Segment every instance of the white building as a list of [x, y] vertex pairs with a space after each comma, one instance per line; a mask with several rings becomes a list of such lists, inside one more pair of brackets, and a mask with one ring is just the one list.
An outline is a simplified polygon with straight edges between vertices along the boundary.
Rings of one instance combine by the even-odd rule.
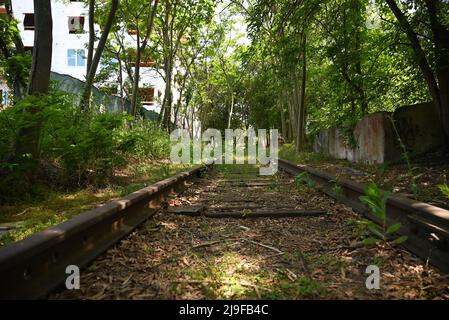
[[[80, 80], [84, 81], [86, 74], [86, 64], [87, 46], [89, 37], [88, 30], [88, 9], [83, 1], [77, 0], [52, 0], [53, 36], [52, 71], [57, 73], [69, 75]], [[143, 100], [143, 104], [146, 109], [160, 112], [160, 100], [162, 102], [165, 85], [164, 81], [157, 71], [150, 67], [142, 67], [141, 72], [140, 88], [147, 88], [143, 94], [150, 97]], [[12, 6], [13, 14], [19, 23], [18, 27], [21, 33], [25, 49], [32, 51], [34, 42], [34, 11], [33, 0], [12, 0]], [[131, 35], [127, 35], [126, 43], [131, 47], [135, 47], [136, 39]], [[126, 78], [125, 72], [122, 78]]]
[[[4, 81], [0, 79], [0, 108], [4, 106], [7, 106], [9, 103], [8, 87], [5, 81]], [[1, 112], [1, 108], [0, 110]]]

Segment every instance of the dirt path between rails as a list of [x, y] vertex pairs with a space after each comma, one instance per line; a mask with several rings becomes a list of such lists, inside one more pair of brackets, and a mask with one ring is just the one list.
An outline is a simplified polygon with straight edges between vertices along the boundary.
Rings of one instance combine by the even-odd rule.
[[[362, 218], [350, 209], [313, 189], [302, 187], [298, 191], [292, 177], [279, 174], [273, 177], [259, 177], [254, 166], [217, 166], [212, 174], [202, 178], [180, 196], [169, 200], [170, 208], [197, 205], [203, 206], [207, 212], [239, 210], [249, 217], [252, 212], [259, 210], [280, 210], [323, 209], [327, 211], [327, 215], [289, 218], [248, 218], [242, 219], [222, 218], [218, 219], [201, 216], [185, 216], [163, 210], [81, 272], [81, 290], [62, 290], [49, 296], [50, 299], [402, 299], [449, 299], [449, 278], [441, 275], [423, 261], [402, 248], [353, 246], [360, 238], [357, 220]], [[379, 290], [368, 290], [365, 285], [366, 277], [365, 270], [368, 265], [378, 265], [381, 274]]]

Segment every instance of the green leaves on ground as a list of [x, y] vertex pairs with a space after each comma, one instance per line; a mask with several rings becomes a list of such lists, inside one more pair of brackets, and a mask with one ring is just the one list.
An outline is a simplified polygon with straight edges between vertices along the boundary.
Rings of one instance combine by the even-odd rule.
[[440, 190], [443, 194], [444, 195], [448, 198], [449, 198], [449, 186], [446, 184], [442, 184], [444, 185], [440, 185], [438, 186]]
[[306, 185], [310, 188], [314, 188], [316, 184], [315, 183], [310, 177], [308, 173], [306, 172], [302, 172], [295, 177], [295, 184], [298, 189], [302, 187], [301, 186], [305, 184]]
[[376, 184], [372, 183], [365, 188], [365, 196], [362, 196], [358, 199], [369, 208], [370, 212], [373, 216], [380, 224], [380, 225], [370, 220], [363, 220], [359, 222], [370, 233], [370, 237], [364, 239], [364, 243], [368, 245], [391, 241], [394, 243], [399, 244], [407, 240], [407, 236], [401, 236], [395, 239], [390, 238], [402, 227], [401, 223], [395, 223], [391, 225], [388, 225], [387, 212], [387, 201], [391, 194], [388, 192], [380, 190]]

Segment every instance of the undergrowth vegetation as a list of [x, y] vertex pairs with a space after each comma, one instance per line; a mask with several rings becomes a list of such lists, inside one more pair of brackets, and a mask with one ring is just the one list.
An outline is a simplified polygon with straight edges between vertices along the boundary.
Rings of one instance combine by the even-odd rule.
[[[103, 186], [109, 183], [114, 174], [115, 170], [126, 166], [129, 160], [140, 161], [151, 159], [162, 159], [168, 157], [170, 144], [169, 136], [158, 128], [156, 124], [150, 121], [136, 120], [125, 113], [121, 114], [94, 111], [87, 113], [82, 112], [75, 102], [74, 97], [63, 92], [53, 91], [50, 95], [37, 99], [33, 97], [28, 97], [20, 101], [13, 107], [7, 108], [0, 113], [0, 178], [0, 203], [11, 202], [35, 197], [39, 192], [39, 186], [43, 183], [48, 183], [55, 187], [68, 189], [86, 186]], [[18, 164], [18, 160], [13, 156], [17, 142], [17, 132], [36, 121], [41, 122], [39, 171], [37, 183], [29, 184], [22, 172], [23, 168]], [[39, 114], [39, 118], [23, 111], [31, 105], [43, 109]]]

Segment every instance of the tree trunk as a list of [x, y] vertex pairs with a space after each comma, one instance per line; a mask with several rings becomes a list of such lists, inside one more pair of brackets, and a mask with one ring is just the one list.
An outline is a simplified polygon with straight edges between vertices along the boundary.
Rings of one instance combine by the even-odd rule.
[[137, 112], [137, 105], [139, 92], [140, 72], [141, 53], [140, 36], [140, 31], [138, 25], [137, 28], [137, 46], [134, 71], [132, 90], [131, 105], [131, 115], [135, 117]]
[[[35, 24], [35, 30], [33, 58], [27, 94], [39, 97], [43, 97], [48, 94], [52, 56], [52, 27], [51, 0], [34, 0]], [[33, 181], [39, 157], [39, 144], [41, 128], [41, 110], [42, 106], [35, 105], [24, 109], [30, 125], [22, 128], [18, 133], [15, 151], [15, 156], [29, 181]]]
[[286, 122], [284, 108], [282, 103], [280, 110], [281, 122], [281, 132], [284, 139], [286, 141], [288, 140], [287, 127]]
[[290, 141], [294, 141], [296, 139], [295, 134], [296, 136], [296, 127], [297, 123], [296, 118], [296, 114], [294, 105], [293, 92], [293, 88], [290, 92], [290, 97], [287, 92], [287, 95], [286, 93], [287, 99], [288, 108], [289, 116], [289, 137]]
[[297, 106], [296, 117], [297, 124], [296, 125], [295, 150], [297, 152], [304, 150], [305, 130], [306, 123], [305, 118], [306, 113], [305, 110], [305, 97], [307, 69], [306, 58], [306, 45], [307, 45], [305, 33], [301, 33], [301, 56], [302, 60], [301, 77], [301, 84], [298, 83], [297, 77], [295, 72], [295, 84], [294, 88], [296, 99]]
[[385, 0], [398, 21], [399, 24], [407, 36], [409, 40], [415, 56], [415, 59], [421, 71], [426, 82], [434, 103], [436, 111], [440, 119], [441, 126], [446, 138], [446, 146], [449, 142], [449, 99], [448, 95], [449, 79], [449, 75], [447, 69], [449, 65], [449, 58], [445, 55], [438, 54], [439, 49], [449, 45], [444, 43], [444, 39], [449, 39], [448, 31], [437, 21], [436, 16], [435, 8], [432, 1], [426, 0], [426, 4], [429, 10], [430, 15], [432, 32], [434, 33], [435, 51], [437, 59], [437, 75], [439, 83], [432, 70], [420, 43], [417, 35], [410, 24], [405, 15], [398, 6], [395, 0]]
[[439, 107], [441, 120], [447, 140], [448, 146], [449, 148], [449, 28], [441, 23], [442, 16], [438, 16], [438, 9], [444, 4], [440, 1], [425, 0], [429, 13], [431, 28], [434, 35], [436, 66], [436, 75], [438, 83], [440, 96], [440, 105]]
[[137, 108], [139, 91], [140, 73], [140, 66], [142, 54], [146, 47], [151, 35], [153, 29], [156, 12], [158, 6], [159, 0], [155, 0], [151, 10], [151, 14], [149, 22], [147, 26], [146, 33], [142, 43], [140, 41], [141, 39], [141, 35], [139, 27], [139, 21], [136, 22], [137, 36], [137, 48], [133, 81], [132, 89], [131, 106], [131, 114], [135, 117], [137, 114]]
[[119, 51], [116, 56], [118, 62], [119, 68], [118, 80], [120, 88], [120, 92], [119, 90], [120, 96], [120, 107], [121, 112], [124, 112], [125, 110], [124, 90], [123, 85], [123, 70], [122, 61], [120, 55], [120, 51]]
[[94, 14], [95, 4], [95, 0], [89, 0], [89, 13], [88, 17], [89, 21], [89, 38], [88, 49], [86, 75], [87, 78], [90, 68], [92, 64], [94, 48], [95, 38], [94, 20], [95, 16]]
[[231, 99], [230, 110], [229, 115], [227, 128], [230, 129], [231, 127], [231, 123], [233, 114], [234, 104], [234, 93], [233, 91], [231, 95]]
[[171, 116], [172, 100], [173, 100], [172, 95], [172, 74], [173, 70], [171, 57], [166, 57], [164, 62], [165, 80], [165, 88], [164, 101], [163, 106], [164, 112], [162, 120], [162, 127], [169, 131], [170, 131]]
[[90, 108], [90, 102], [92, 90], [93, 85], [96, 73], [103, 51], [105, 47], [108, 36], [112, 27], [113, 21], [117, 10], [119, 5], [119, 0], [111, 0], [111, 6], [107, 20], [103, 31], [98, 44], [91, 64], [86, 77], [86, 82], [82, 99], [81, 104], [81, 109], [85, 111]]
[[306, 56], [307, 41], [306, 34], [304, 34], [303, 37], [302, 50], [303, 48], [302, 58], [303, 56], [302, 72], [301, 95], [300, 103], [301, 107], [300, 120], [301, 118], [301, 126], [300, 143], [299, 148], [300, 150], [304, 149], [305, 140], [306, 136], [306, 93], [307, 73], [307, 54]]

